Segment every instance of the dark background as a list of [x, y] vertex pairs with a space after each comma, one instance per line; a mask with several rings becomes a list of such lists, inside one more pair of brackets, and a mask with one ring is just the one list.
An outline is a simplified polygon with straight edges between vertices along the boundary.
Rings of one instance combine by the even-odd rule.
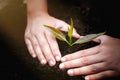
[[[79, 80], [80, 77], [70, 77], [68, 76], [63, 72], [58, 69], [58, 65], [52, 68], [46, 65], [47, 66], [41, 66], [38, 60], [31, 57], [28, 52], [26, 46], [24, 42], [24, 31], [26, 27], [26, 5], [25, 3], [24, 5], [22, 0], [0, 0], [0, 5], [6, 3], [6, 5], [1, 7], [0, 10], [0, 76], [1, 80], [48, 80]], [[69, 23], [69, 19], [72, 17], [75, 24], [75, 28], [77, 29], [79, 34], [84, 35], [90, 33], [95, 33], [99, 32], [106, 31], [108, 35], [115, 37], [120, 38], [119, 23], [119, 16], [118, 18], [119, 12], [118, 14], [119, 9], [118, 2], [114, 1], [115, 2], [108, 0], [53, 0], [49, 0], [49, 13], [53, 16]], [[120, 78], [111, 78], [107, 80], [119, 80]], [[89, 44], [86, 45], [89, 46]], [[63, 44], [62, 47], [64, 46]]]

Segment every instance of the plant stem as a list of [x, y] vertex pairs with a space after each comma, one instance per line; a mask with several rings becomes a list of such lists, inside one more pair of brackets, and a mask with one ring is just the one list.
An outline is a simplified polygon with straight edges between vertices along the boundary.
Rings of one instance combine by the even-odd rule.
[[70, 46], [73, 46], [75, 44], [71, 43]]
[[71, 46], [71, 43], [69, 41], [65, 40], [68, 45]]
[[69, 43], [72, 44], [72, 37], [69, 38]]

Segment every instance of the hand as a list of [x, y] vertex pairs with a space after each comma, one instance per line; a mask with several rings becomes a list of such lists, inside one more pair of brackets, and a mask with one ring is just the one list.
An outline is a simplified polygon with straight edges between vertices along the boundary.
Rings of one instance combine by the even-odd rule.
[[111, 37], [106, 35], [101, 35], [103, 36], [100, 36], [93, 41], [95, 41], [100, 43], [100, 45], [87, 49], [83, 50], [70, 54], [69, 54], [65, 56], [61, 59], [62, 62], [59, 67], [62, 69], [68, 69], [67, 73], [71, 76], [82, 75], [84, 75], [86, 80], [93, 80], [100, 79], [106, 77], [111, 77], [120, 75], [120, 39], [114, 38]]
[[[28, 17], [28, 21], [26, 30], [25, 31], [25, 41], [30, 54], [31, 54], [31, 56], [35, 58], [36, 56], [41, 63], [42, 64], [46, 64], [48, 61], [48, 63], [50, 66], [54, 66], [56, 63], [56, 61], [60, 61], [61, 57], [61, 56], [58, 45], [56, 41], [56, 38], [44, 27], [42, 26], [45, 24], [52, 26], [59, 29], [63, 31], [67, 31], [68, 25], [68, 24], [62, 21], [48, 15], [49, 14], [43, 14], [45, 15], [34, 17]], [[72, 36], [76, 37], [75, 36], [77, 37], [78, 35], [74, 29], [74, 35]]]

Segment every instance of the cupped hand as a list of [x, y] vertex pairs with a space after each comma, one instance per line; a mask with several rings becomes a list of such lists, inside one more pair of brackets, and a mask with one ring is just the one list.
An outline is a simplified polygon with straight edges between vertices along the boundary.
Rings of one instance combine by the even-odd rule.
[[[27, 27], [25, 31], [25, 42], [27, 46], [28, 50], [32, 57], [35, 57], [33, 58], [37, 57], [41, 64], [46, 64], [47, 62], [50, 66], [54, 66], [56, 63], [56, 61], [60, 61], [61, 57], [61, 53], [60, 53], [58, 45], [56, 39], [43, 25], [46, 24], [54, 27], [59, 29], [63, 31], [67, 31], [67, 29], [69, 25], [66, 23], [53, 17], [48, 15], [49, 14], [43, 14], [45, 15], [34, 17], [28, 17], [27, 26]], [[73, 36], [76, 37], [78, 37], [79, 36], [75, 30], [74, 28], [74, 32]]]
[[112, 77], [120, 75], [120, 39], [115, 38], [105, 35], [103, 35], [93, 40], [100, 43], [101, 44], [94, 47], [87, 49], [75, 52], [76, 53], [69, 54], [63, 57], [62, 58], [61, 60], [62, 62], [59, 67], [62, 69], [68, 69], [67, 73], [69, 74], [67, 75], [73, 76], [80, 75], [84, 75], [86, 79], [87, 80], [96, 80], [106, 77]]

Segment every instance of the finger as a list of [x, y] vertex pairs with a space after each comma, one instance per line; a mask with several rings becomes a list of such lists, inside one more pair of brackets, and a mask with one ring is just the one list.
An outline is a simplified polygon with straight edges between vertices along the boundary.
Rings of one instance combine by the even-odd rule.
[[[62, 31], [67, 32], [68, 30], [68, 28], [70, 25], [62, 21], [58, 20], [56, 23], [56, 25], [55, 25], [57, 29], [61, 30]], [[76, 31], [74, 27], [72, 36], [75, 38], [79, 38], [80, 36]]]
[[60, 20], [57, 20], [55, 24], [55, 28], [56, 28], [62, 31], [67, 32], [68, 30], [69, 25], [66, 23]]
[[107, 66], [103, 63], [96, 63], [98, 64], [94, 64], [82, 67], [73, 69], [70, 69], [67, 71], [68, 75], [72, 76], [81, 75], [88, 75], [98, 73], [102, 71], [103, 71], [107, 70]]
[[65, 62], [61, 63], [59, 67], [61, 68], [59, 69], [66, 69], [71, 68], [80, 67], [87, 66], [91, 64], [94, 64], [102, 62], [102, 57], [99, 57], [98, 59], [99, 54], [95, 54], [95, 55], [83, 57], [76, 59]]
[[99, 80], [103, 78], [112, 77], [114, 77], [120, 75], [118, 72], [110, 70], [106, 71], [105, 71], [95, 74], [93, 74], [85, 76], [85, 80]]
[[97, 46], [87, 49], [83, 50], [73, 53], [67, 55], [61, 58], [62, 63], [63, 62], [76, 59], [79, 58], [88, 56], [93, 55], [99, 53], [99, 46]]
[[56, 63], [53, 55], [52, 54], [50, 47], [47, 40], [46, 41], [47, 37], [46, 39], [45, 34], [40, 34], [42, 35], [38, 34], [36, 37], [39, 43], [42, 53], [50, 66], [54, 66]]
[[56, 60], [56, 61], [60, 61], [61, 59], [61, 55], [57, 42], [55, 37], [50, 33], [47, 33], [46, 31], [46, 37], [48, 41], [49, 45], [53, 55]]
[[29, 52], [32, 57], [35, 58], [36, 56], [36, 55], [33, 48], [31, 41], [29, 39], [25, 39], [25, 42], [27, 46]]
[[80, 38], [80, 36], [75, 29], [74, 27], [72, 36], [75, 38]]
[[41, 63], [42, 64], [46, 64], [47, 62], [43, 54], [42, 53], [42, 52], [37, 39], [35, 38], [37, 37], [32, 36], [32, 42], [34, 50], [34, 51], [36, 54], [38, 58], [38, 59]]
[[99, 43], [103, 43], [101, 41], [105, 40], [105, 38], [106, 40], [108, 36], [106, 35], [102, 35], [98, 37], [92, 40]]

